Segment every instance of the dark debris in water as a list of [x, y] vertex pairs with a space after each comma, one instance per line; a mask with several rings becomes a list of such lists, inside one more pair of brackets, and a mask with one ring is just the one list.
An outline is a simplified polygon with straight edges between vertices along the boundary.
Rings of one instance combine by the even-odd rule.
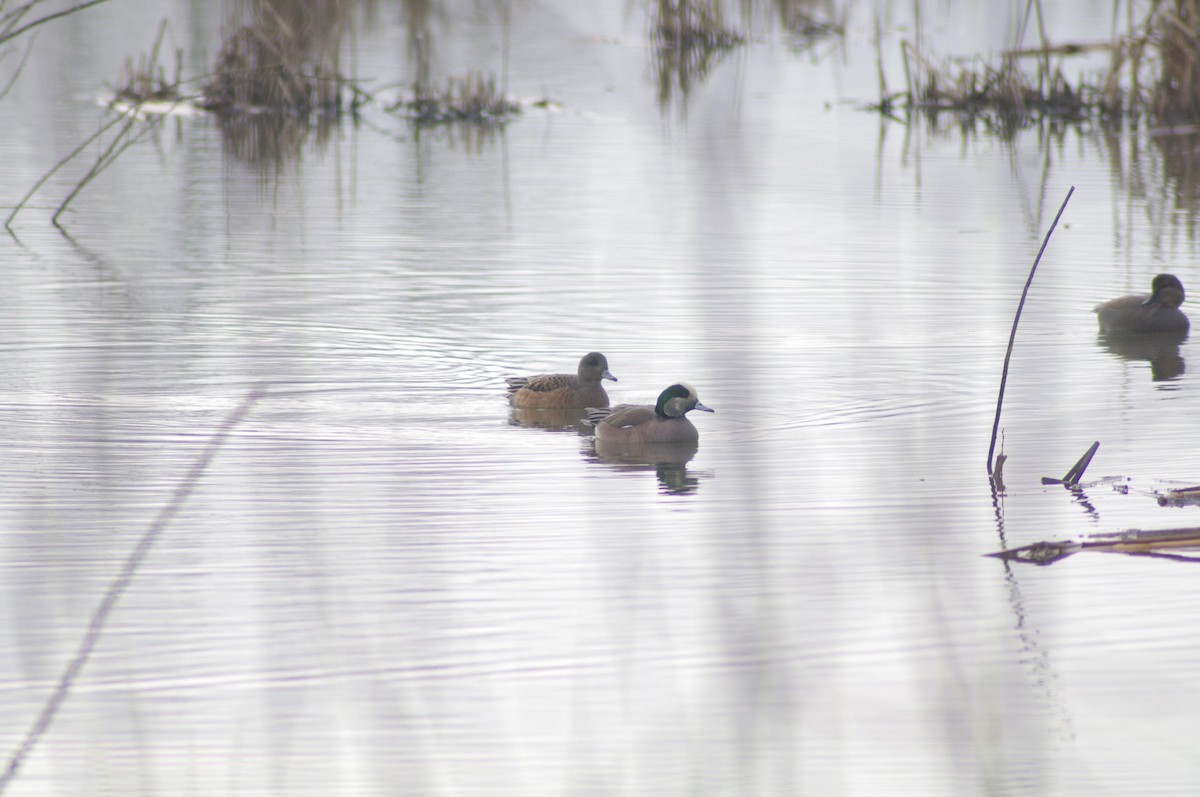
[[1165, 558], [1174, 560], [1200, 563], [1200, 527], [1191, 527], [1178, 529], [1148, 530], [1131, 529], [1114, 533], [1096, 535], [1077, 540], [1045, 541], [993, 553], [986, 555], [1008, 561], [1018, 561], [1042, 566], [1052, 564], [1074, 554], [1085, 551], [1108, 553], [1119, 553], [1135, 556]]
[[1200, 486], [1185, 487], [1168, 489], [1162, 492], [1156, 492], [1157, 503], [1162, 506], [1179, 506], [1200, 505]]

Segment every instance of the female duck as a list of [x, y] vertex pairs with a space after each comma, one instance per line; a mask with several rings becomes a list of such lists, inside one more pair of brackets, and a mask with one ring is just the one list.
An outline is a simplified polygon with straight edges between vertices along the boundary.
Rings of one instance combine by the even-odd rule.
[[547, 374], [524, 377], [511, 377], [507, 379], [509, 400], [514, 408], [562, 409], [596, 407], [608, 407], [609, 399], [601, 384], [601, 379], [618, 380], [609, 370], [607, 359], [600, 352], [590, 352], [581, 359], [576, 374]]
[[619, 405], [611, 409], [590, 409], [586, 421], [596, 427], [596, 437], [598, 441], [629, 443], [655, 443], [659, 444], [694, 443], [698, 442], [698, 431], [685, 415], [692, 410], [715, 412], [700, 402], [694, 388], [685, 382], [679, 382], [663, 390], [655, 405]]
[[1152, 280], [1150, 296], [1140, 295], [1124, 296], [1098, 305], [1093, 309], [1098, 315], [1100, 331], [1107, 333], [1187, 332], [1190, 320], [1179, 308], [1185, 298], [1184, 289], [1179, 279], [1172, 274], [1159, 274]]

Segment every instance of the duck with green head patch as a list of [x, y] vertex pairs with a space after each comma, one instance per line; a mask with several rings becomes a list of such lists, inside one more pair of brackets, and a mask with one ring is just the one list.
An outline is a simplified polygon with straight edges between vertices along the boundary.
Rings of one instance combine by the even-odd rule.
[[1150, 295], [1132, 295], [1122, 297], [1097, 305], [1094, 309], [1098, 316], [1100, 331], [1104, 333], [1135, 333], [1184, 332], [1189, 329], [1189, 319], [1180, 309], [1185, 297], [1184, 289], [1180, 280], [1172, 274], [1158, 274], [1152, 281]]
[[547, 374], [524, 377], [511, 377], [506, 380], [508, 396], [513, 407], [535, 409], [581, 409], [589, 407], [608, 407], [609, 399], [601, 384], [602, 379], [619, 381], [609, 370], [606, 357], [598, 352], [590, 352], [581, 359], [576, 374]]
[[662, 391], [655, 405], [619, 405], [611, 409], [589, 408], [586, 421], [595, 427], [597, 441], [641, 443], [696, 443], [698, 439], [698, 430], [685, 415], [692, 410], [715, 412], [700, 402], [695, 389], [685, 381], [671, 385]]

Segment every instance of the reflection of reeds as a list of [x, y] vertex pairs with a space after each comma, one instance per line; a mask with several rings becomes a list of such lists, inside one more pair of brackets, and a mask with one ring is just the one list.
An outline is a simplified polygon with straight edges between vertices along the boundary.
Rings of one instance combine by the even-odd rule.
[[728, 49], [744, 42], [744, 37], [735, 31], [726, 28], [723, 24], [719, 0], [658, 0], [654, 17], [654, 38], [656, 46], [680, 49]]
[[652, 19], [653, 56], [658, 79], [660, 104], [667, 105], [676, 86], [685, 99], [695, 81], [702, 80], [726, 52], [745, 42], [745, 37], [736, 31], [725, 27], [720, 10], [720, 0], [658, 0], [654, 8]]
[[1147, 35], [1157, 48], [1160, 62], [1158, 77], [1153, 88], [1153, 110], [1156, 117], [1163, 122], [1181, 121], [1200, 122], [1200, 0], [1153, 0], [1149, 18], [1154, 21], [1147, 26]]
[[774, 0], [779, 22], [790, 37], [790, 43], [796, 50], [807, 50], [826, 38], [843, 36], [845, 31], [845, 15], [849, 13], [846, 7], [840, 9], [841, 19], [837, 18], [837, 11], [831, 2], [820, 3], [826, 7], [819, 14], [810, 6], [817, 5], [811, 0]]
[[315, 142], [320, 145], [328, 142], [337, 128], [337, 118], [322, 114], [313, 119], [299, 117], [289, 114], [221, 114], [218, 119], [226, 150], [240, 161], [260, 167], [265, 167], [264, 174], [269, 173], [269, 167], [281, 167], [286, 158], [298, 152], [311, 135], [315, 133]]

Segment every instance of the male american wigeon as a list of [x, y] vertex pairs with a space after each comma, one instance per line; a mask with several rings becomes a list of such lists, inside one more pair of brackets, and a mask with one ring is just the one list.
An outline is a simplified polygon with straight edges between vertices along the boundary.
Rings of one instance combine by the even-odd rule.
[[668, 387], [661, 393], [655, 405], [619, 405], [611, 409], [590, 409], [586, 421], [595, 427], [597, 441], [638, 443], [696, 443], [698, 439], [697, 429], [685, 415], [692, 410], [715, 412], [700, 402], [694, 387], [684, 382], [679, 382]]
[[559, 409], [597, 407], [602, 408], [608, 407], [609, 399], [601, 384], [601, 379], [618, 380], [609, 370], [606, 357], [598, 352], [590, 352], [581, 359], [576, 374], [547, 374], [524, 377], [509, 377], [507, 390], [512, 406], [519, 408]]
[[1153, 278], [1151, 285], [1152, 291], [1150, 295], [1130, 295], [1111, 300], [1098, 305], [1093, 309], [1098, 315], [1100, 331], [1107, 333], [1130, 333], [1183, 332], [1189, 329], [1189, 319], [1180, 309], [1185, 297], [1183, 285], [1178, 278], [1170, 274], [1159, 274]]

